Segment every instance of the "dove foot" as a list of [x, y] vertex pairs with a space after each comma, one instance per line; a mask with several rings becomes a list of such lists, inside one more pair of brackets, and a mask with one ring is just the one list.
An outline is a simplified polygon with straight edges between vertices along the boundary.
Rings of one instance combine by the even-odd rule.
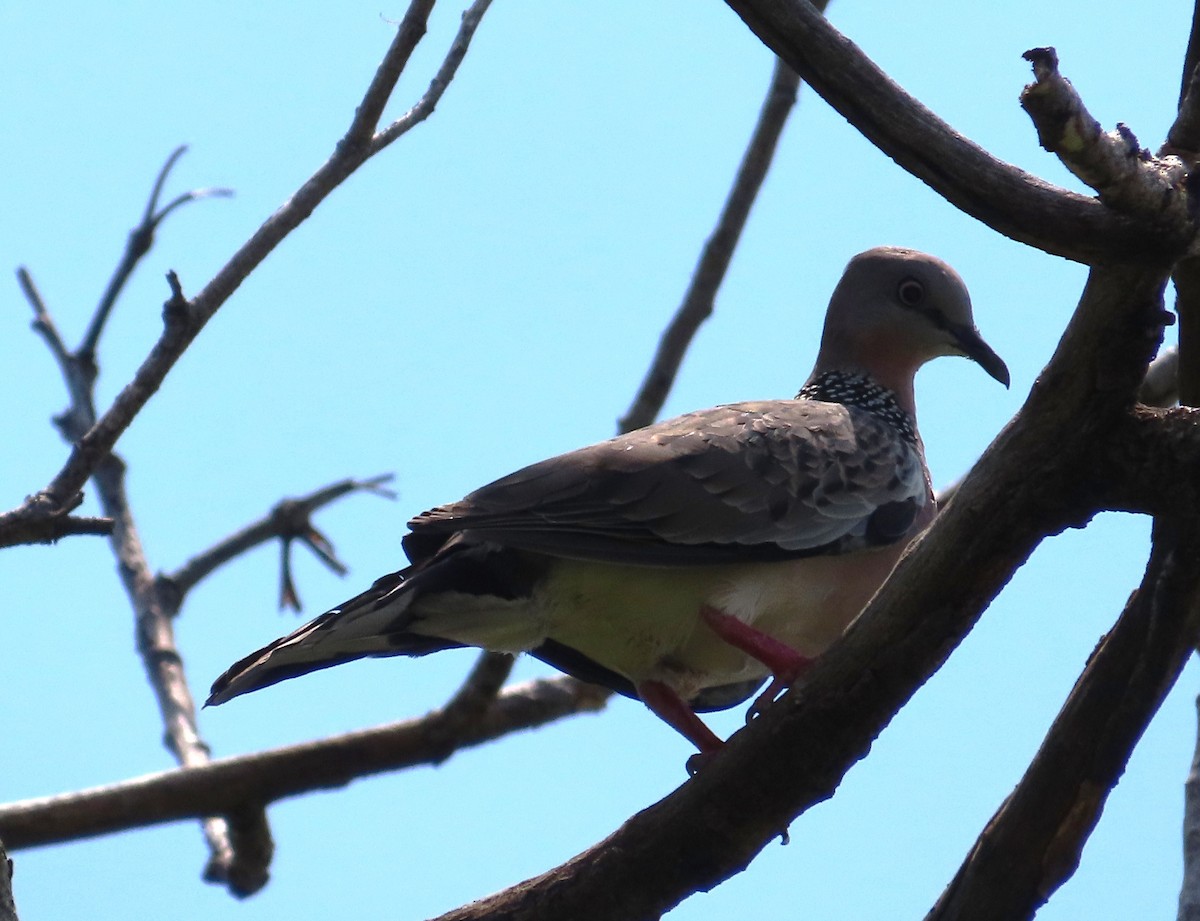
[[768, 706], [807, 669], [812, 660], [786, 644], [723, 612], [713, 606], [703, 605], [700, 612], [703, 620], [721, 639], [768, 667], [773, 677], [767, 688], [756, 699], [749, 709], [747, 716], [747, 722], [763, 713]]

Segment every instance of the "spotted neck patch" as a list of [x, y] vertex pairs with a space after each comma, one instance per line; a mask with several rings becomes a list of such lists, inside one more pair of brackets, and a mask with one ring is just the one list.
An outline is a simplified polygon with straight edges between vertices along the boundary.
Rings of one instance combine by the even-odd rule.
[[799, 391], [796, 399], [837, 403], [862, 409], [882, 419], [891, 426], [910, 444], [917, 445], [915, 421], [899, 404], [894, 392], [884, 387], [865, 374], [833, 370], [824, 371]]

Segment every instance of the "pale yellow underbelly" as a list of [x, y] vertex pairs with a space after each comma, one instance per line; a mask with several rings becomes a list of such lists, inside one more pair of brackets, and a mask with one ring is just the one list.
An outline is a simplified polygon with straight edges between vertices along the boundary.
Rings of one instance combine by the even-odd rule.
[[904, 548], [895, 546], [844, 556], [816, 557], [776, 563], [667, 568], [561, 561], [533, 597], [530, 612], [539, 622], [534, 632], [568, 646], [637, 683], [650, 679], [664, 681], [687, 700], [701, 689], [765, 676], [768, 669], [717, 637], [699, 618], [702, 605], [712, 606], [776, 638], [810, 658], [821, 653], [846, 629], [890, 572]]

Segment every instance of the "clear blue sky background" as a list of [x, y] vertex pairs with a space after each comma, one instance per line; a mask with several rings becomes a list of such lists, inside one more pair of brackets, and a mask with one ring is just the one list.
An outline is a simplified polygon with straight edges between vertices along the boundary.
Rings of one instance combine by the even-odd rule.
[[[354, 497], [319, 518], [354, 571], [342, 582], [302, 554], [296, 572], [311, 616], [400, 565], [403, 521], [520, 465], [609, 436], [637, 386], [721, 204], [769, 79], [772, 57], [719, 0], [570, 3], [496, 1], [458, 78], [432, 119], [354, 176], [237, 291], [120, 444], [136, 514], [153, 566], [168, 570], [275, 503], [341, 477], [395, 471], [399, 502]], [[195, 205], [172, 219], [126, 293], [103, 344], [100, 401], [106, 406], [157, 336], [169, 267], [193, 293], [331, 151], [388, 44], [403, 5], [211, 2], [202, 7], [128, 2], [87, 14], [29, 2], [0, 6], [1, 264], [30, 266], [61, 328], [77, 341], [162, 161], [177, 143], [192, 144], [168, 189], [231, 185], [238, 197]], [[14, 854], [21, 918], [423, 918], [531, 876], [575, 854], [681, 783], [688, 745], [634, 702], [619, 700], [605, 711], [461, 754], [440, 768], [408, 771], [272, 807], [278, 851], [269, 888], [241, 905], [198, 879], [206, 852], [193, 822]], [[1118, 613], [1145, 564], [1148, 522], [1105, 514], [1087, 529], [1047, 541], [987, 613], [980, 626], [847, 777], [836, 797], [795, 823], [790, 847], [770, 846], [743, 875], [671, 913], [675, 921], [752, 917], [916, 918], [930, 906], [1027, 762], [1093, 646]], [[1014, 372], [1008, 393], [966, 361], [939, 361], [919, 378], [922, 428], [938, 485], [957, 479], [1021, 404], [1074, 306], [1085, 270], [996, 236], [907, 176], [806, 88], [724, 288], [670, 398], [668, 414], [734, 400], [792, 396], [811, 366], [827, 296], [849, 256], [878, 243], [914, 246], [947, 258], [969, 282], [980, 327]], [[1078, 187], [1044, 151], [1015, 97], [1030, 75], [1023, 50], [1048, 43], [1104, 125], [1123, 121], [1155, 148], [1172, 118], [1190, 4], [1039, 4], [871, 4], [837, 0], [830, 16], [906, 88], [993, 153], [1054, 181]], [[1, 799], [15, 800], [119, 780], [168, 767], [157, 713], [133, 648], [131, 614], [100, 538], [0, 553]], [[1145, 737], [1073, 879], [1038, 917], [1171, 917], [1178, 887], [1182, 785], [1191, 755], [1197, 670], [1192, 666]], [[446, 699], [474, 658], [466, 651], [415, 661], [384, 659], [327, 671], [202, 714], [202, 729], [219, 757], [416, 715]], [[47, 418], [64, 406], [62, 385], [14, 282], [0, 285], [0, 412], [7, 429], [0, 464], [5, 509], [49, 481], [65, 452]], [[276, 610], [277, 550], [271, 546], [230, 565], [193, 594], [177, 628], [197, 695], [231, 661], [297, 624]], [[396, 116], [421, 93], [458, 24], [459, 5], [441, 6], [389, 112]], [[714, 721], [727, 734], [742, 720], [736, 711]], [[528, 661], [519, 676], [548, 672]]]

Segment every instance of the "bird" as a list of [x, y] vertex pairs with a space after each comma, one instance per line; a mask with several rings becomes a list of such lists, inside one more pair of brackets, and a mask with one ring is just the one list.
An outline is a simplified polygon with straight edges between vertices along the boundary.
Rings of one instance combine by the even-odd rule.
[[639, 700], [708, 757], [724, 745], [698, 714], [739, 706], [759, 691], [747, 717], [762, 713], [857, 617], [911, 542], [934, 520], [936, 504], [916, 418], [914, 375], [924, 363], [941, 356], [966, 356], [1008, 388], [1009, 369], [976, 328], [968, 289], [956, 271], [938, 257], [902, 247], [876, 247], [851, 258], [830, 299], [814, 369], [794, 399], [742, 402], [692, 412], [533, 464], [412, 519], [401, 542], [409, 565], [376, 580], [370, 588], [234, 664], [214, 682], [207, 704], [218, 704], [284, 680], [363, 657], [411, 655], [467, 646], [500, 652], [531, 654], [565, 673]]

